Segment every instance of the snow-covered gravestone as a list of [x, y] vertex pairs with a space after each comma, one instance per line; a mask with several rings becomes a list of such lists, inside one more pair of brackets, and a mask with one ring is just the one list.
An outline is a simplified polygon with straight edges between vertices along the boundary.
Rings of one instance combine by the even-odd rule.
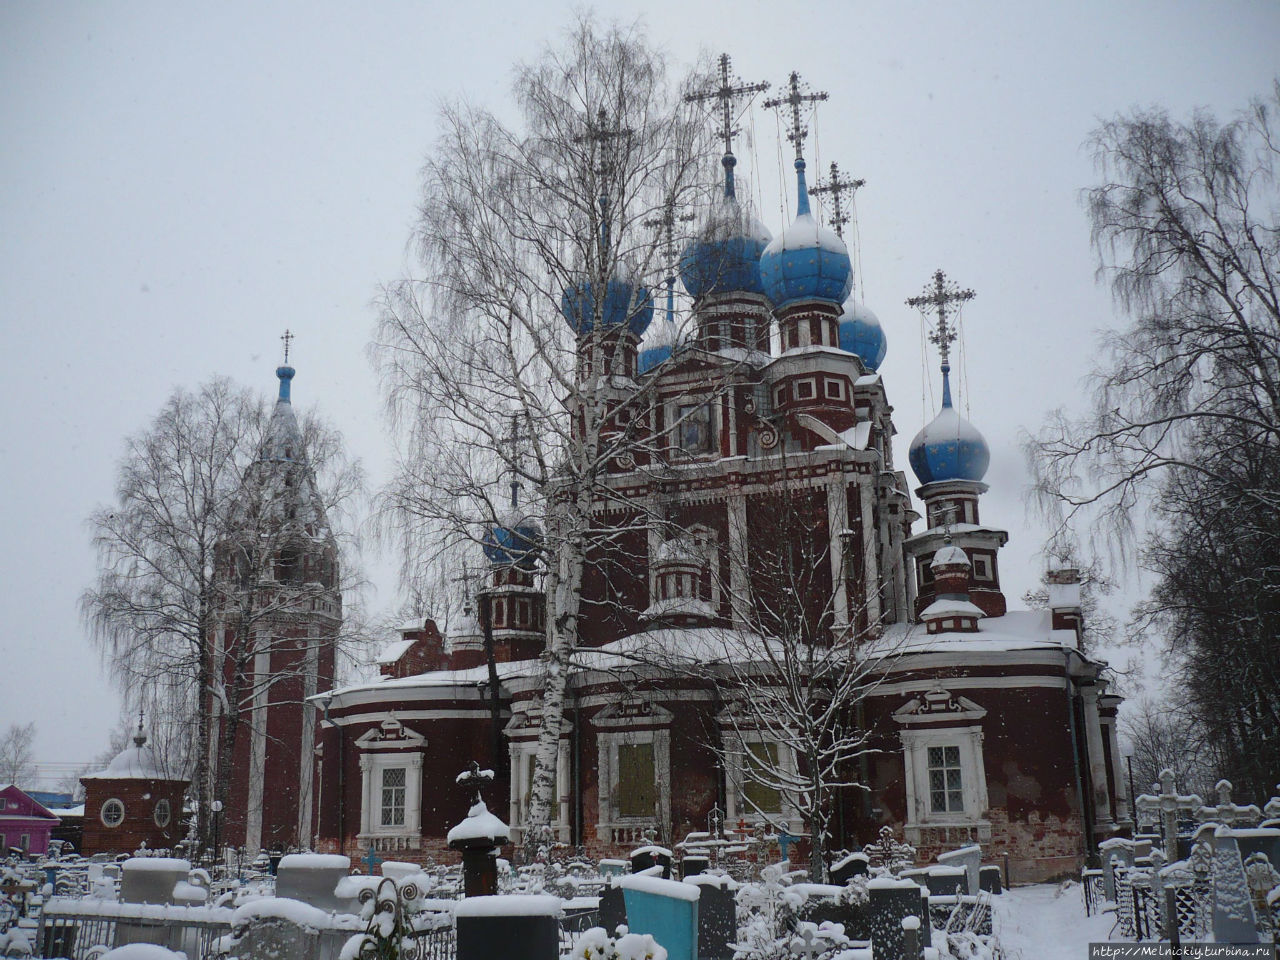
[[1215, 942], [1222, 944], [1251, 944], [1259, 942], [1254, 910], [1246, 873], [1236, 840], [1229, 827], [1219, 826], [1214, 833], [1212, 868], [1214, 891], [1213, 931]]
[[663, 879], [658, 877], [633, 874], [619, 879], [619, 885], [623, 890], [630, 933], [649, 934], [668, 951], [670, 960], [696, 960], [698, 954], [699, 904], [701, 889], [697, 885]]
[[121, 874], [120, 897], [123, 902], [134, 903], [169, 904], [174, 902], [174, 889], [179, 882], [186, 881], [191, 871], [190, 861], [173, 858], [149, 857], [145, 858], [132, 858], [123, 862]]
[[559, 897], [543, 895], [470, 896], [458, 904], [455, 913], [457, 936], [457, 960], [557, 960], [559, 953], [559, 918], [563, 909]]
[[939, 854], [935, 857], [939, 864], [946, 866], [963, 867], [966, 873], [967, 894], [975, 895], [979, 892], [980, 886], [981, 847], [976, 844], [971, 844], [958, 849]]
[[300, 901], [324, 910], [347, 912], [355, 912], [357, 905], [351, 898], [339, 898], [336, 894], [336, 889], [340, 881], [350, 874], [351, 865], [350, 858], [342, 855], [308, 854], [291, 854], [283, 857], [277, 867], [276, 896]]
[[698, 904], [698, 960], [732, 960], [735, 951], [732, 945], [736, 939], [737, 931], [735, 893], [736, 883], [729, 877], [704, 874], [688, 877], [683, 881], [700, 887], [701, 894]]
[[490, 896], [497, 893], [497, 872], [496, 857], [500, 846], [509, 840], [509, 829], [501, 820], [489, 812], [481, 796], [481, 788], [494, 780], [494, 773], [490, 770], [483, 770], [473, 761], [471, 768], [458, 776], [455, 781], [474, 796], [466, 818], [447, 833], [447, 841], [450, 848], [461, 851], [463, 857], [464, 893], [465, 897]]
[[[869, 925], [874, 956], [879, 957], [897, 958], [902, 956], [905, 943], [902, 921], [908, 917], [928, 916], [927, 901], [922, 898], [922, 888], [913, 881], [895, 879], [891, 877], [878, 877], [866, 882], [869, 898]], [[924, 943], [918, 943], [918, 948], [922, 949]]]

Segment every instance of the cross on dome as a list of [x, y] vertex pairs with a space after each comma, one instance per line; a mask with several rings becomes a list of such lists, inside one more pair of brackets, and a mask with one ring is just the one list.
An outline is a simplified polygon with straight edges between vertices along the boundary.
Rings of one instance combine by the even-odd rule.
[[285, 365], [288, 365], [289, 352], [291, 341], [296, 337], [287, 328], [285, 332], [280, 338], [284, 345], [284, 356], [283, 361]]
[[734, 126], [733, 102], [768, 89], [769, 83], [765, 81], [752, 83], [742, 82], [734, 83], [730, 71], [730, 56], [723, 52], [718, 59], [719, 86], [696, 93], [685, 94], [685, 102], [719, 101], [721, 136], [724, 144], [725, 196], [734, 197], [733, 167], [737, 164], [732, 152], [732, 137], [741, 130]]
[[949, 371], [949, 345], [956, 340], [957, 334], [953, 326], [948, 324], [950, 304], [959, 304], [974, 298], [975, 294], [971, 289], [961, 289], [953, 282], [948, 280], [944, 272], [939, 269], [934, 272], [932, 285], [927, 285], [920, 296], [909, 298], [905, 303], [926, 312], [932, 311], [937, 313], [938, 319], [935, 331], [929, 338], [931, 342], [938, 346], [944, 372]]
[[791, 119], [786, 138], [795, 144], [797, 162], [803, 159], [803, 143], [809, 132], [802, 120], [802, 111], [809, 104], [827, 100], [830, 96], [827, 92], [805, 93], [807, 85], [802, 82], [797, 71], [791, 71], [788, 83], [788, 92], [785, 96], [767, 100], [763, 105], [767, 108], [788, 108], [791, 114]]
[[841, 176], [837, 163], [833, 161], [830, 165], [830, 178], [825, 181], [820, 181], [814, 186], [809, 188], [808, 193], [815, 196], [831, 193], [834, 211], [829, 219], [832, 227], [841, 238], [843, 238], [843, 226], [849, 222], [851, 216], [845, 209], [842, 198], [846, 192], [852, 197], [861, 186], [865, 185], [865, 179], [855, 179]]
[[693, 213], [676, 214], [676, 199], [674, 193], [669, 193], [662, 206], [660, 215], [656, 217], [643, 221], [643, 225], [659, 231], [662, 239], [663, 253], [669, 269], [673, 271], [676, 254], [675, 245], [675, 228], [677, 223], [689, 222], [695, 219]]

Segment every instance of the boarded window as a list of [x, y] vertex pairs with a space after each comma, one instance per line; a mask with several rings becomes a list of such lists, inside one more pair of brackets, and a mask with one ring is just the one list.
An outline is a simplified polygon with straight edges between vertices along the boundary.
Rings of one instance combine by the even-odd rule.
[[382, 769], [381, 800], [381, 825], [385, 827], [404, 826], [405, 819], [406, 767]]
[[937, 746], [928, 748], [928, 772], [930, 788], [930, 808], [932, 813], [962, 813], [964, 809], [959, 750], [959, 746]]
[[619, 815], [623, 817], [652, 817], [655, 813], [656, 794], [654, 749], [652, 743], [619, 744], [617, 750], [618, 775], [617, 779], [616, 806]]
[[781, 812], [781, 792], [768, 784], [775, 780], [778, 767], [778, 745], [774, 743], [746, 743], [743, 758], [743, 794], [747, 813], [760, 813], [775, 814]]

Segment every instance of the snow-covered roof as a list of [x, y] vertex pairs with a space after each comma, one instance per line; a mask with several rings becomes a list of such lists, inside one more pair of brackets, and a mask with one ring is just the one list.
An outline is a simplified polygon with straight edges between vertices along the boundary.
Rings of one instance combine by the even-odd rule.
[[716, 612], [710, 603], [704, 600], [690, 597], [674, 597], [656, 601], [643, 611], [641, 617], [652, 620], [667, 616], [684, 615], [714, 619]]
[[953, 544], [948, 543], [936, 552], [930, 566], [935, 569], [947, 565], [958, 565], [971, 566], [967, 555], [963, 549]]
[[[382, 648], [375, 661], [380, 664], [395, 663], [405, 654], [414, 643], [416, 639], [403, 637], [397, 640], [389, 642]], [[422, 629], [418, 627], [413, 629]]]
[[950, 598], [940, 598], [929, 605], [921, 614], [921, 619], [926, 621], [943, 617], [963, 616], [968, 617], [983, 617], [985, 612], [970, 601]]
[[984, 617], [978, 620], [978, 633], [943, 632], [929, 636], [919, 624], [889, 624], [880, 638], [868, 647], [868, 653], [877, 650], [916, 653], [954, 651], [1002, 651], [1052, 649], [1075, 649], [1076, 637], [1074, 630], [1052, 630], [1051, 614], [1048, 610], [1011, 611], [1000, 617]]
[[140, 730], [133, 740], [133, 746], [127, 748], [115, 757], [105, 769], [82, 776], [80, 780], [97, 779], [149, 779], [160, 780], [183, 779], [179, 777], [172, 777], [163, 769], [151, 747], [147, 745], [145, 736]]

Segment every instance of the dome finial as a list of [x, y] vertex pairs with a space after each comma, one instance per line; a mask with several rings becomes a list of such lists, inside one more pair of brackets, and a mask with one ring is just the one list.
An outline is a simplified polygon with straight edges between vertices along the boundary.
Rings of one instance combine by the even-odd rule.
[[291, 341], [296, 337], [287, 328], [285, 332], [280, 338], [284, 345], [284, 360], [282, 365], [277, 368], [276, 374], [280, 381], [278, 401], [290, 402], [290, 390], [291, 380], [296, 372], [293, 367], [289, 365], [288, 360]]
[[795, 146], [795, 167], [797, 174], [797, 217], [809, 214], [810, 210], [805, 178], [805, 162], [803, 158], [803, 144], [808, 135], [808, 128], [803, 122], [801, 113], [807, 104], [828, 100], [829, 95], [825, 92], [807, 93], [801, 92], [808, 87], [801, 82], [798, 72], [792, 70], [788, 83], [788, 92], [786, 96], [768, 100], [763, 104], [766, 108], [789, 109], [790, 114], [787, 137]]
[[735, 85], [730, 77], [731, 62], [728, 53], [722, 53], [718, 59], [718, 72], [719, 86], [696, 93], [685, 94], [685, 102], [695, 102], [718, 100], [720, 113], [720, 133], [724, 147], [723, 165], [725, 181], [725, 198], [735, 197], [734, 170], [737, 161], [732, 152], [732, 137], [740, 129], [734, 127], [735, 118], [732, 111], [733, 101], [766, 90], [769, 86], [768, 82], [747, 83], [741, 82]]
[[133, 738], [133, 741], [136, 747], [140, 748], [144, 746], [147, 740], [144, 730], [143, 723], [144, 715], [142, 710], [139, 709], [138, 724], [137, 730]]
[[833, 161], [830, 165], [830, 176], [828, 180], [820, 181], [807, 192], [812, 195], [831, 193], [834, 211], [828, 223], [843, 240], [843, 226], [850, 222], [851, 214], [844, 208], [843, 197], [846, 191], [852, 198], [858, 189], [866, 184], [865, 179], [851, 179], [841, 175], [837, 163]]

